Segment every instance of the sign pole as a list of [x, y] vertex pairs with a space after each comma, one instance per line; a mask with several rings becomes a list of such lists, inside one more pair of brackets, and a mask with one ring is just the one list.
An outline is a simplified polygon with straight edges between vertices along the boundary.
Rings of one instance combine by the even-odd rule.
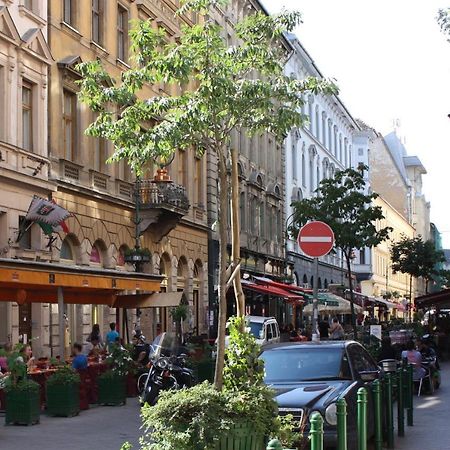
[[312, 341], [317, 341], [321, 338], [318, 332], [318, 287], [319, 265], [319, 260], [316, 256], [314, 259], [314, 267], [313, 290], [313, 309], [312, 332]]

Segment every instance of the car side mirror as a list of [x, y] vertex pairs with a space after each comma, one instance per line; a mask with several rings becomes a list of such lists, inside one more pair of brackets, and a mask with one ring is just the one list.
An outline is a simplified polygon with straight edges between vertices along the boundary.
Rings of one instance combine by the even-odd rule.
[[375, 380], [378, 379], [379, 375], [379, 371], [378, 370], [375, 370], [371, 371], [360, 371], [359, 374], [361, 378], [362, 381], [366, 382], [370, 382]]

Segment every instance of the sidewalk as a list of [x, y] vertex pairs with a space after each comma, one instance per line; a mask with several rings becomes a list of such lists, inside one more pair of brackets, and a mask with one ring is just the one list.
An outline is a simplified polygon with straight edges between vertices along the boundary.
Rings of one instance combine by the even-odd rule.
[[[414, 401], [414, 427], [405, 426], [405, 438], [395, 437], [395, 450], [450, 450], [450, 363], [444, 363], [441, 367], [441, 377], [442, 383], [440, 389], [436, 391], [433, 395], [424, 395], [420, 397], [415, 396]], [[396, 411], [394, 415], [396, 421]]]

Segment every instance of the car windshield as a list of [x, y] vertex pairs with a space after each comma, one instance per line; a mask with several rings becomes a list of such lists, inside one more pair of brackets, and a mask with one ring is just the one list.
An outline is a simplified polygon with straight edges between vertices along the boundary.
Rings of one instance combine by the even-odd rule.
[[248, 325], [250, 329], [250, 333], [258, 339], [260, 339], [260, 333], [262, 329], [263, 325], [263, 323], [255, 322], [248, 322], [250, 323]]
[[303, 346], [305, 347], [288, 348], [273, 350], [269, 350], [262, 353], [262, 357], [265, 362], [265, 379], [266, 383], [281, 382], [315, 381], [323, 380], [344, 378], [341, 375], [341, 367], [343, 350], [340, 348], [318, 348]]

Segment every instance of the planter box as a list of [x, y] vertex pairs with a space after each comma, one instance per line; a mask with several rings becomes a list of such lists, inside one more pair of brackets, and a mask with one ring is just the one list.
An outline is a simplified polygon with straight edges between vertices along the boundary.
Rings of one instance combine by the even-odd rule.
[[98, 403], [102, 405], [112, 405], [110, 406], [122, 405], [126, 403], [126, 380], [121, 377], [110, 377], [104, 378], [100, 377], [97, 379], [98, 387]]
[[79, 414], [80, 408], [80, 388], [78, 383], [76, 384], [61, 384], [47, 385], [47, 391], [46, 389], [47, 397], [46, 401], [47, 409], [47, 413], [52, 416], [71, 417]]
[[126, 378], [127, 392], [127, 397], [136, 397], [138, 396], [137, 387], [137, 378], [134, 374], [130, 373], [128, 373]]
[[39, 391], [33, 391], [25, 390], [27, 391], [12, 390], [6, 393], [6, 406], [5, 425], [10, 424], [31, 425], [39, 423], [40, 419], [40, 395]]
[[216, 445], [216, 450], [260, 450], [265, 448], [265, 440], [264, 436], [256, 434], [253, 430], [251, 424], [247, 423], [237, 424], [228, 431], [227, 435], [224, 435]]

